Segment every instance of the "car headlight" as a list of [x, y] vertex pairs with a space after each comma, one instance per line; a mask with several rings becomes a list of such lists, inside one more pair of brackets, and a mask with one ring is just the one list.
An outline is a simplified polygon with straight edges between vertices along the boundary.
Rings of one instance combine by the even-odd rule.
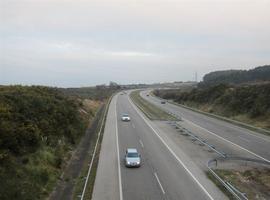
[[140, 162], [137, 162], [137, 164], [140, 164]]
[[130, 162], [127, 162], [127, 164], [130, 164]]

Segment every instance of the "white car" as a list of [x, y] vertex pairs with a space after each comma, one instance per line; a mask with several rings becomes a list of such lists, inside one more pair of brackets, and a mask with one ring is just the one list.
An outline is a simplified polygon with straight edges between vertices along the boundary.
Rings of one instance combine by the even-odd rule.
[[131, 120], [128, 114], [123, 114], [121, 118], [123, 122], [124, 121], [130, 121]]

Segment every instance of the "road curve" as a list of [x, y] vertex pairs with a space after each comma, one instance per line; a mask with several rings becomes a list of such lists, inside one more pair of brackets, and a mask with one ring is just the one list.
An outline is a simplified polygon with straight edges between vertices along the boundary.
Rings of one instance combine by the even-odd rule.
[[147, 96], [151, 90], [147, 90], [140, 93], [143, 98], [168, 112], [170, 112], [182, 117], [186, 121], [194, 126], [196, 126], [207, 132], [212, 138], [216, 138], [221, 139], [223, 143], [228, 143], [256, 157], [270, 162], [270, 137], [238, 126], [221, 120], [204, 115], [176, 105], [170, 103], [162, 104], [160, 99], [151, 95]]
[[[123, 199], [127, 200], [150, 199], [170, 199], [174, 200], [183, 199], [227, 199], [224, 195], [203, 177], [196, 172], [196, 167], [192, 166], [187, 160], [183, 160], [181, 156], [181, 152], [176, 152], [174, 147], [170, 146], [172, 141], [167, 141], [159, 135], [158, 131], [153, 128], [150, 121], [136, 108], [127, 95], [116, 95], [112, 100], [109, 109], [103, 139], [93, 194], [93, 199]], [[142, 156], [142, 165], [140, 168], [130, 169], [125, 167], [123, 161], [125, 149], [129, 147], [137, 148]], [[122, 113], [128, 113], [131, 118], [131, 122], [122, 122], [120, 118]]]

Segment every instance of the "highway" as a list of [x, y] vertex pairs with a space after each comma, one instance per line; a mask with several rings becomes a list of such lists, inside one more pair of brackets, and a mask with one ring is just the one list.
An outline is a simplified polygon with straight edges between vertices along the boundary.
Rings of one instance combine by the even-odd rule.
[[[217, 142], [221, 143], [224, 145], [230, 146], [228, 150], [234, 148], [242, 151], [241, 155], [244, 152], [257, 158], [265, 160], [270, 162], [270, 137], [232, 124], [224, 121], [201, 114], [179, 106], [170, 103], [162, 104], [160, 102], [161, 100], [151, 95], [147, 96], [151, 90], [141, 92], [141, 96], [148, 101], [165, 110], [166, 111], [176, 114], [182, 117], [184, 121], [194, 128], [195, 127], [197, 128], [197, 132], [203, 133], [203, 137], [209, 137]], [[231, 152], [232, 154], [235, 152]]]
[[[166, 199], [170, 200], [187, 199], [227, 199], [227, 197], [207, 178], [205, 174], [176, 143], [174, 138], [163, 131], [156, 124], [145, 117], [142, 113], [131, 101], [128, 95], [118, 95], [112, 99], [107, 116], [97, 172], [92, 199], [101, 200], [111, 199], [114, 200], [131, 200]], [[123, 160], [125, 152], [127, 147], [132, 148], [137, 148], [142, 157], [142, 166], [139, 168], [125, 168]], [[128, 113], [131, 118], [131, 122], [121, 122], [121, 113]]]

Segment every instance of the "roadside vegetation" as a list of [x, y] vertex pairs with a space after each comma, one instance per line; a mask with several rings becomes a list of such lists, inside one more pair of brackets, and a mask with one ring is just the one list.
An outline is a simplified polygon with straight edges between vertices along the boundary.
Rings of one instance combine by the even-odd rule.
[[[172, 100], [177, 103], [193, 108], [197, 109], [201, 111], [218, 115], [261, 128], [268, 130], [270, 130], [270, 65], [266, 65], [249, 70], [231, 70], [211, 72], [207, 74], [203, 77], [203, 81], [198, 84], [198, 87], [189, 91], [181, 89], [163, 90], [155, 90], [154, 94], [159, 97]], [[262, 133], [267, 134], [269, 132], [261, 130]]]
[[[84, 161], [82, 169], [80, 173], [80, 174], [76, 180], [72, 199], [77, 200], [80, 195], [81, 195], [86, 181], [85, 176], [86, 178], [89, 168], [89, 164], [91, 161], [93, 159], [93, 162], [86, 188], [84, 198], [86, 200], [91, 200], [94, 187], [95, 177], [96, 179], [96, 174], [98, 166], [99, 156], [101, 148], [101, 145], [105, 127], [107, 114], [111, 98], [110, 98], [102, 108], [99, 112], [97, 121], [96, 126], [91, 128], [94, 128], [93, 133], [94, 131], [93, 137], [91, 141], [90, 147], [88, 151], [91, 156], [87, 156], [85, 160]], [[94, 158], [91, 157], [93, 157], [94, 150], [98, 137], [99, 131], [100, 133], [100, 137], [98, 142], [97, 145], [96, 153]]]
[[94, 117], [96, 112], [100, 106], [100, 102], [92, 100], [86, 100], [77, 98], [62, 94], [59, 89], [46, 87], [34, 86], [29, 87], [23, 86], [1, 86], [0, 89], [0, 199], [18, 199], [22, 200], [27, 199], [45, 199], [50, 193], [54, 187], [71, 155], [72, 152], [76, 147], [84, 133], [89, 123]]
[[219, 85], [201, 89], [201, 88], [194, 89], [189, 92], [183, 92], [180, 90], [159, 90], [153, 91], [155, 95], [165, 99], [170, 99], [177, 103], [198, 109], [202, 111], [219, 115], [252, 125], [266, 129], [270, 130], [270, 83], [265, 84], [252, 85], [240, 86], [233, 86], [222, 84]]
[[170, 120], [177, 121], [177, 119], [171, 115], [164, 111], [159, 108], [151, 103], [147, 101], [140, 96], [140, 91], [138, 90], [134, 91], [130, 94], [132, 100], [147, 117], [152, 120], [163, 120], [168, 121]]
[[222, 179], [234, 185], [238, 187], [236, 188], [242, 192], [246, 193], [248, 199], [269, 199], [270, 197], [270, 169], [257, 169], [238, 171], [240, 170], [225, 170], [217, 169], [216, 172]]

